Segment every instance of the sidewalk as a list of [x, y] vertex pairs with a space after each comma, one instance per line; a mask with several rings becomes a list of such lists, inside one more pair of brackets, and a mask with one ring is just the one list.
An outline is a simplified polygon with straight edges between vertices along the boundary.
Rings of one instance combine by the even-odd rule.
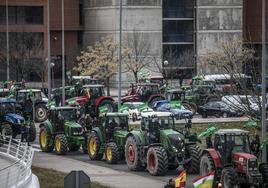
[[106, 185], [112, 188], [151, 188], [155, 187], [156, 188], [160, 188], [165, 186], [166, 182], [159, 180], [155, 180], [145, 177], [136, 175], [132, 173], [124, 172], [115, 170], [108, 168], [95, 165], [89, 163], [76, 160], [65, 157], [54, 155], [48, 154], [41, 152], [35, 152], [33, 162], [33, 166], [51, 169], [67, 173], [71, 172], [73, 170], [81, 170], [85, 172], [90, 177], [91, 181], [97, 182], [103, 185]]

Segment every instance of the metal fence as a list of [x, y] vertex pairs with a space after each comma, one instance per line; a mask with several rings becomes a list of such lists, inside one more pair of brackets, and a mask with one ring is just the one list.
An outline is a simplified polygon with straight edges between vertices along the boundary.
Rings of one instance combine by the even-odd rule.
[[15, 188], [23, 187], [30, 181], [32, 176], [31, 167], [34, 152], [32, 148], [26, 145], [28, 144], [24, 143], [23, 143], [18, 140], [13, 139], [10, 137], [4, 137], [0, 135], [0, 159], [3, 163], [0, 163], [0, 188]]

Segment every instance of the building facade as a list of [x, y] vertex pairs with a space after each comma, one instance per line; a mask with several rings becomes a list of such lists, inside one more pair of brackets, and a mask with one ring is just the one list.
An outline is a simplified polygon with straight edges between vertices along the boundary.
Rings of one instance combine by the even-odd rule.
[[[162, 5], [161, 0], [123, 0], [122, 19], [122, 33], [123, 45], [128, 44], [128, 39], [132, 37], [135, 32], [141, 35], [143, 40], [146, 40], [150, 48], [148, 56], [156, 56], [161, 58], [162, 52]], [[118, 0], [84, 0], [83, 7], [84, 5], [84, 34], [83, 39], [84, 43], [84, 47], [92, 45], [103, 37], [109, 36], [113, 36], [116, 41], [119, 42], [119, 32], [120, 24], [119, 26], [120, 15], [119, 8], [120, 8]], [[123, 81], [122, 85], [127, 85], [129, 81], [132, 82], [134, 78], [131, 73], [124, 73], [122, 79]], [[118, 79], [118, 76], [115, 76], [111, 82], [116, 83]], [[154, 69], [153, 65], [151, 68]]]
[[[20, 81], [22, 78], [29, 82], [40, 82], [41, 78], [41, 71], [47, 70], [46, 62], [48, 45], [47, 44], [47, 0], [8, 0], [8, 22], [9, 44], [10, 66], [10, 79]], [[65, 0], [65, 49], [66, 69], [70, 69], [73, 65], [73, 61], [79, 50], [82, 45], [82, 25], [80, 12], [82, 12], [81, 5], [78, 0]], [[61, 46], [61, 0], [57, 0], [53, 1], [50, 1], [51, 23], [50, 21], [51, 28], [50, 32], [51, 36], [51, 49], [52, 61], [55, 65], [53, 68], [53, 79], [60, 79], [61, 75], [61, 61], [62, 57]], [[0, 51], [2, 55], [0, 59], [1, 63], [0, 76], [0, 80], [4, 80], [7, 78], [6, 73], [6, 38], [7, 29], [6, 24], [6, 1], [0, 1]], [[46, 78], [46, 74], [42, 76]]]
[[196, 32], [196, 43], [197, 69], [197, 74], [216, 73], [221, 73], [214, 69], [214, 71], [211, 67], [203, 66], [202, 63], [202, 56], [209, 50], [214, 48], [220, 41], [225, 40], [231, 40], [241, 38], [242, 40], [242, 14], [243, 0], [197, 0], [196, 19], [197, 23]]

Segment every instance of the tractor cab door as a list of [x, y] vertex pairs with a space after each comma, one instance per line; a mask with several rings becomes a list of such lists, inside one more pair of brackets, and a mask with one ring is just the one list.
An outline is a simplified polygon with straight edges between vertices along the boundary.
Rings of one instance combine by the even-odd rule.
[[215, 135], [214, 148], [218, 153], [219, 154], [221, 159], [222, 159], [222, 163], [225, 164], [227, 163], [227, 159], [226, 150], [227, 150], [226, 145], [226, 141], [225, 136], [221, 135]]
[[160, 141], [160, 128], [161, 126], [158, 119], [152, 119], [152, 120], [149, 126], [149, 143], [159, 143]]

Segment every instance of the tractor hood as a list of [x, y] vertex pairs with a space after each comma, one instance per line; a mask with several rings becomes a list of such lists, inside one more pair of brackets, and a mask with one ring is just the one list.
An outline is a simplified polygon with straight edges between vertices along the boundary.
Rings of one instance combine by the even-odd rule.
[[118, 130], [114, 132], [114, 136], [116, 137], [125, 138], [129, 132], [124, 130]]
[[17, 114], [11, 113], [7, 113], [5, 116], [5, 121], [6, 121], [12, 124], [17, 124], [19, 125], [24, 123], [24, 118], [21, 116]]
[[182, 134], [178, 132], [173, 130], [174, 129], [168, 129], [164, 130], [160, 130], [160, 137], [162, 140], [163, 138], [162, 143], [164, 143], [164, 140], [168, 140], [171, 146], [175, 147], [177, 150], [181, 150], [184, 146], [184, 135], [182, 135]]
[[65, 126], [68, 126], [74, 128], [80, 128], [83, 127], [79, 124], [75, 122], [67, 121], [65, 122]]

